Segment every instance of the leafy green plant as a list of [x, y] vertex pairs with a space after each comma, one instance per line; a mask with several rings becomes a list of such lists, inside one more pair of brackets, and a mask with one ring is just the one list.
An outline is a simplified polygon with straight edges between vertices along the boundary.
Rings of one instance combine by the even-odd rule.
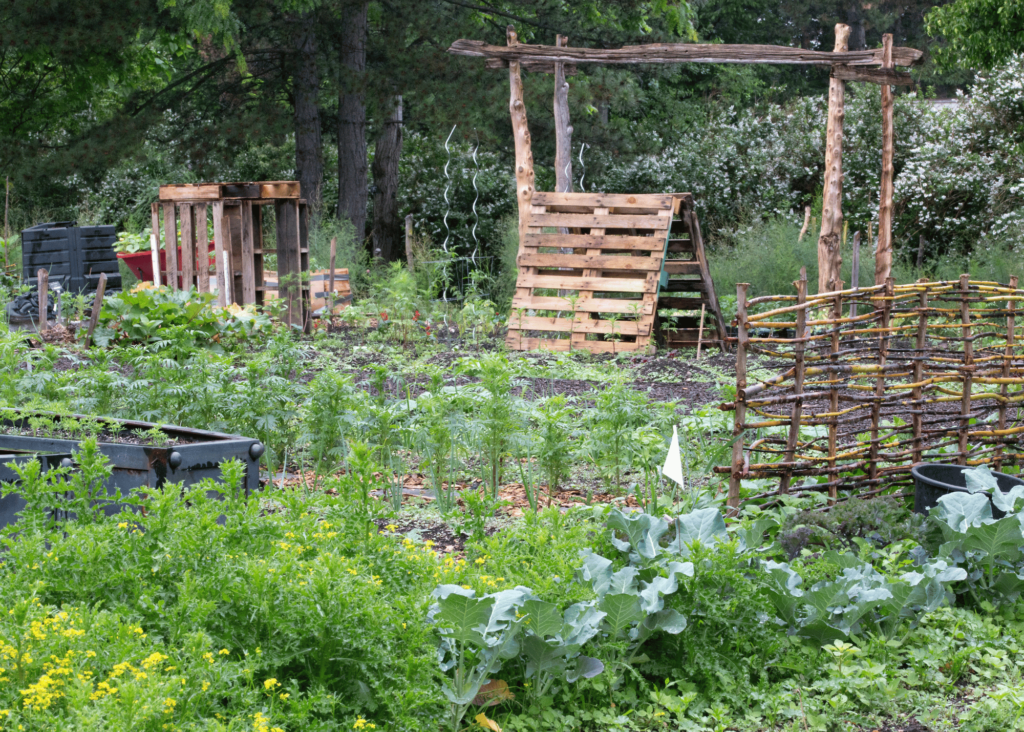
[[530, 416], [533, 427], [531, 438], [533, 445], [533, 452], [546, 479], [549, 498], [558, 490], [561, 483], [569, 475], [573, 450], [570, 438], [572, 434], [572, 410], [568, 398], [562, 395], [557, 395], [538, 402], [530, 412]]

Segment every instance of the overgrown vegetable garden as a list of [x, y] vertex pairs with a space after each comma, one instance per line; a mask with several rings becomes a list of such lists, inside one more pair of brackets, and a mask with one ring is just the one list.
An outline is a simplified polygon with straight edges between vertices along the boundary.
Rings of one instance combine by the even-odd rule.
[[[84, 349], [65, 329], [50, 329], [46, 341], [27, 331], [4, 331], [0, 340], [0, 397], [23, 418], [14, 432], [81, 440], [73, 468], [21, 463], [13, 490], [27, 501], [19, 522], [3, 531], [0, 722], [4, 729], [428, 730], [656, 730], [1011, 729], [1022, 717], [1019, 596], [1024, 587], [1024, 492], [960, 493], [943, 498], [930, 517], [911, 514], [905, 499], [881, 497], [827, 507], [828, 496], [803, 493], [747, 502], [738, 517], [726, 519], [727, 477], [713, 472], [731, 459], [733, 420], [717, 404], [736, 398], [733, 355], [504, 354], [500, 324], [485, 302], [452, 309], [422, 296], [403, 270], [384, 272], [370, 296], [309, 338], [252, 309], [213, 309], [206, 298], [145, 287], [108, 298], [94, 346]], [[261, 440], [261, 490], [246, 497], [241, 463], [224, 462], [220, 480], [110, 497], [103, 488], [112, 466], [97, 447], [103, 424], [67, 414], [102, 415], [242, 434]], [[782, 368], [768, 355], [750, 357], [750, 378], [765, 380]], [[674, 480], [662, 474], [674, 428], [678, 429], [680, 469]], [[172, 431], [138, 434], [148, 444], [173, 446]], [[742, 480], [744, 498], [764, 492], [762, 479]], [[101, 510], [113, 500], [125, 505], [112, 517]]]

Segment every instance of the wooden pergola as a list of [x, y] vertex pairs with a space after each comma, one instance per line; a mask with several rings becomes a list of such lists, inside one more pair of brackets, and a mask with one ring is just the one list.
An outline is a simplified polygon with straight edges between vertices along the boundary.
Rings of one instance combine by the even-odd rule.
[[556, 126], [556, 186], [559, 193], [571, 190], [570, 157], [572, 128], [569, 121], [567, 73], [571, 74], [578, 64], [718, 63], [811, 65], [831, 68], [825, 159], [822, 223], [818, 243], [819, 271], [819, 292], [841, 290], [842, 180], [842, 148], [845, 81], [859, 81], [881, 84], [883, 141], [878, 240], [875, 281], [882, 285], [890, 274], [892, 255], [893, 144], [893, 86], [912, 86], [910, 74], [894, 67], [910, 67], [920, 62], [924, 53], [913, 48], [893, 47], [891, 34], [884, 35], [882, 49], [848, 51], [849, 25], [837, 24], [833, 52], [765, 45], [691, 44], [652, 44], [611, 49], [569, 47], [567, 38], [559, 35], [554, 46], [521, 44], [512, 25], [507, 28], [507, 46], [498, 46], [472, 40], [457, 40], [447, 51], [455, 55], [485, 58], [489, 68], [508, 68], [511, 88], [510, 108], [516, 151], [516, 171], [521, 253], [534, 193], [534, 166], [521, 77], [522, 69], [555, 74], [554, 107]]

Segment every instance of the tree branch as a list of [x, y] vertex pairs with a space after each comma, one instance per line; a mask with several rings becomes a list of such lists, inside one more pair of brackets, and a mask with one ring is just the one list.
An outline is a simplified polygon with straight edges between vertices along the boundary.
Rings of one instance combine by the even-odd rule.
[[[557, 34], [561, 34], [564, 30], [547, 25], [538, 21], [515, 15], [493, 8], [485, 6], [480, 6], [456, 0], [442, 0], [442, 2], [499, 16], [525, 23], [534, 27], [551, 31]], [[584, 40], [603, 45], [603, 41], [598, 38], [575, 33], [574, 35]]]

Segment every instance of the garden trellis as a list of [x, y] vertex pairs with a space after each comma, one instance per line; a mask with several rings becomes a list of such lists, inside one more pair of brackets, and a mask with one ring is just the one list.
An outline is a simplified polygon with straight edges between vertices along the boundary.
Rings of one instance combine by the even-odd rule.
[[[891, 266], [893, 111], [891, 85], [913, 85], [909, 74], [894, 67], [918, 64], [924, 54], [913, 48], [893, 48], [891, 34], [883, 35], [883, 49], [848, 51], [849, 26], [837, 24], [835, 50], [830, 52], [778, 46], [711, 44], [652, 44], [614, 49], [575, 48], [568, 46], [568, 38], [558, 35], [555, 46], [521, 44], [512, 25], [507, 28], [507, 46], [497, 46], [471, 40], [457, 40], [448, 50], [453, 54], [487, 58], [488, 67], [509, 68], [511, 92], [510, 109], [515, 142], [517, 197], [519, 211], [520, 259], [526, 254], [525, 244], [534, 211], [534, 164], [522, 86], [522, 69], [555, 74], [556, 186], [560, 195], [571, 196], [570, 150], [572, 129], [569, 123], [566, 76], [576, 64], [715, 63], [752, 63], [818, 65], [831, 68], [825, 159], [822, 226], [819, 238], [819, 291], [825, 292], [839, 276], [841, 262], [839, 245], [842, 229], [842, 158], [843, 112], [846, 81], [864, 81], [882, 85], [883, 142], [876, 286], [888, 279]], [[523, 339], [510, 332], [508, 345], [513, 348], [529, 347], [525, 343], [543, 344], [544, 339]], [[586, 300], [578, 289], [572, 302], [555, 309], [570, 310], [574, 319], [578, 319], [577, 303]], [[521, 264], [517, 292], [529, 287], [530, 266]], [[595, 341], [578, 341], [580, 348], [607, 350], [593, 345]], [[573, 255], [572, 249], [562, 248], [561, 254]], [[606, 276], [617, 277], [619, 273], [609, 272]], [[710, 279], [704, 286], [713, 289]], [[588, 250], [576, 250], [578, 256]]]
[[[743, 500], [766, 499], [804, 491], [826, 491], [833, 502], [842, 497], [866, 497], [912, 486], [911, 466], [928, 459], [967, 465], [989, 464], [997, 470], [1022, 464], [1020, 406], [1024, 399], [1024, 358], [1020, 352], [1021, 328], [1016, 316], [1024, 293], [1014, 276], [1007, 285], [968, 279], [895, 285], [891, 278], [881, 286], [808, 295], [805, 273], [796, 284], [797, 295], [759, 297], [746, 301], [746, 284], [738, 284], [736, 401], [721, 407], [734, 413], [733, 465], [715, 471], [729, 474], [728, 506], [736, 510]], [[789, 362], [793, 365], [775, 376], [747, 386], [747, 354]], [[778, 482], [755, 495], [742, 495], [743, 480], [766, 479]]]

